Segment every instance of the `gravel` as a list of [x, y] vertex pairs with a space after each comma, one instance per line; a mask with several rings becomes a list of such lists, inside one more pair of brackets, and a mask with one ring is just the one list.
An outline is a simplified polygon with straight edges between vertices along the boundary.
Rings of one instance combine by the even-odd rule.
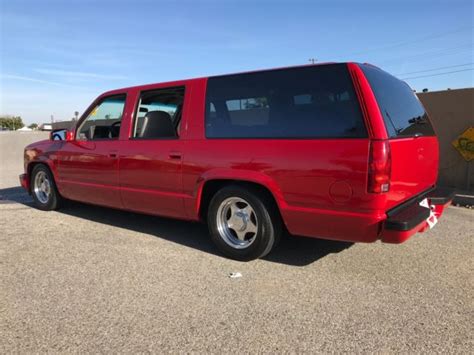
[[[219, 256], [210, 241], [204, 225], [141, 215], [74, 203], [57, 212], [44, 212], [34, 209], [28, 196], [17, 187], [0, 189], [0, 255], [1, 274], [0, 297], [0, 352], [192, 352], [458, 352], [465, 353], [472, 351], [473, 317], [473, 265], [472, 261], [474, 221], [473, 210], [451, 207], [435, 229], [415, 237], [401, 245], [337, 243], [305, 238], [285, 239], [280, 248], [266, 259], [245, 263], [236, 262]], [[229, 278], [229, 273], [242, 273], [241, 278]]]

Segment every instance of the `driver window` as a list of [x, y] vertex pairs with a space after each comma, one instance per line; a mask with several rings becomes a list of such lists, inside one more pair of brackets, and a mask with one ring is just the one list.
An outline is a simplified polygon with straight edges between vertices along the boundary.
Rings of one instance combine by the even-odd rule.
[[82, 123], [78, 131], [77, 139], [82, 140], [96, 140], [117, 139], [119, 136], [121, 122], [126, 99], [126, 95], [116, 95], [104, 99], [93, 109]]

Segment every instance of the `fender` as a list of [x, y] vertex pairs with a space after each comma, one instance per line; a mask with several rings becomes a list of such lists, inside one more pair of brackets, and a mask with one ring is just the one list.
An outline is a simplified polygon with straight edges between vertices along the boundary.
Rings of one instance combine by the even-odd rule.
[[32, 170], [32, 166], [36, 164], [41, 163], [47, 165], [51, 172], [56, 183], [57, 188], [60, 192], [60, 187], [58, 183], [57, 174], [57, 152], [59, 149], [58, 145], [62, 145], [64, 143], [57, 141], [52, 142], [48, 141], [43, 141], [41, 142], [35, 143], [26, 147], [24, 151], [24, 159], [25, 171], [28, 181], [31, 177], [30, 174]]
[[199, 219], [199, 211], [201, 206], [202, 194], [205, 184], [210, 181], [217, 180], [231, 180], [235, 181], [255, 183], [264, 187], [272, 194], [280, 210], [287, 207], [287, 204], [279, 187], [275, 180], [263, 172], [242, 169], [220, 168], [212, 169], [205, 172], [197, 179], [195, 189], [193, 195], [194, 202], [191, 206], [187, 205], [186, 208], [190, 217], [194, 219]]

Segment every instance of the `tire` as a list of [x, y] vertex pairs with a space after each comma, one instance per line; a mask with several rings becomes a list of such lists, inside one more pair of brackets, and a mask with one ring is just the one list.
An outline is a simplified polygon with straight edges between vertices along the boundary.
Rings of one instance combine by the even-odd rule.
[[60, 206], [61, 198], [59, 194], [52, 174], [49, 168], [43, 164], [39, 164], [33, 168], [30, 181], [31, 193], [35, 205], [38, 209], [46, 211], [55, 210]]
[[244, 261], [254, 260], [265, 256], [278, 244], [282, 230], [281, 218], [274, 203], [257, 190], [245, 188], [237, 185], [231, 185], [221, 189], [214, 195], [209, 204], [207, 220], [211, 238], [220, 251], [225, 255], [233, 259]]

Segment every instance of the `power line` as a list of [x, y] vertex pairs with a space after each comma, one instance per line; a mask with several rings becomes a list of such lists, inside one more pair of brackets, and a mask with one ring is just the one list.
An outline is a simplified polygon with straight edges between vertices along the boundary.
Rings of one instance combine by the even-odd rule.
[[417, 53], [413, 55], [397, 57], [393, 57], [387, 60], [383, 60], [376, 63], [380, 64], [383, 63], [387, 63], [398, 62], [403, 61], [403, 63], [409, 63], [427, 59], [427, 58], [435, 55], [437, 57], [456, 54], [460, 52], [468, 51], [472, 51], [473, 47], [473, 42], [464, 43], [464, 44], [453, 47], [425, 51]]
[[363, 51], [353, 52], [345, 55], [348, 56], [362, 54], [377, 51], [389, 49], [401, 47], [408, 45], [414, 44], [420, 42], [434, 39], [446, 36], [452, 34], [465, 31], [466, 30], [470, 30], [474, 28], [474, 26], [469, 26], [465, 27], [461, 27], [455, 30], [451, 31], [447, 31], [439, 33], [434, 33], [418, 38], [418, 39], [401, 42], [395, 43], [390, 45], [371, 48]]
[[437, 76], [444, 75], [448, 74], [461, 72], [470, 71], [474, 70], [474, 68], [468, 68], [470, 69], [466, 69], [460, 70], [447, 72], [434, 74], [419, 76], [414, 77], [410, 77], [402, 78], [402, 80], [414, 79], [421, 78]]
[[403, 75], [421, 73], [433, 71], [444, 69], [448, 69], [457, 67], [461, 67], [474, 64], [474, 62], [469, 63], [456, 65], [447, 66], [435, 68], [425, 70], [409, 72], [397, 74], [394, 75]]

